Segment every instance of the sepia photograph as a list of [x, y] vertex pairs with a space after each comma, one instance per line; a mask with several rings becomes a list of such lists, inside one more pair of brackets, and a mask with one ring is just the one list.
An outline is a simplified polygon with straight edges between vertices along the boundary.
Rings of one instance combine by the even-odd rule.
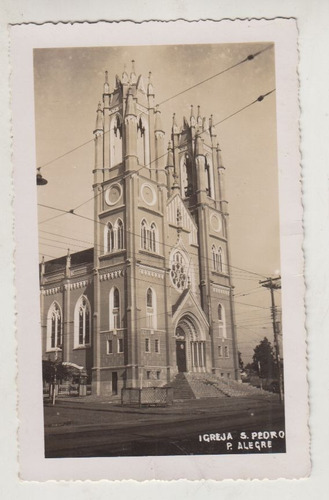
[[71, 457], [243, 453], [276, 453], [285, 451], [283, 363], [280, 296], [281, 291], [276, 133], [274, 44], [262, 43], [45, 49], [34, 50], [35, 106], [39, 227], [41, 328], [45, 439], [45, 457]]
[[[290, 477], [304, 473], [308, 466], [306, 382], [301, 241], [301, 216], [296, 65], [296, 32], [294, 22], [255, 22], [221, 23], [206, 22], [198, 27], [184, 23], [136, 25], [132, 23], [27, 27], [15, 27], [13, 51], [15, 165], [17, 216], [18, 367], [21, 461], [24, 479], [173, 479]], [[23, 87], [30, 97], [23, 104]]]

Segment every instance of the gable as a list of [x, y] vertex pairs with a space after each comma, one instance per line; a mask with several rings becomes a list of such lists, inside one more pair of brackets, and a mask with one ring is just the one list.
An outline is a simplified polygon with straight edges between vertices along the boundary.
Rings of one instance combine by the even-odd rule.
[[189, 233], [189, 243], [196, 245], [198, 244], [197, 239], [197, 227], [191, 216], [189, 212], [186, 208], [182, 200], [178, 194], [177, 194], [167, 202], [167, 217], [168, 223], [177, 226], [177, 214], [179, 209], [181, 217], [181, 227]]
[[209, 323], [207, 318], [203, 310], [191, 291], [191, 289], [186, 289], [181, 295], [178, 299], [176, 303], [172, 306], [173, 320], [174, 321], [186, 313], [191, 312], [196, 316], [200, 323], [204, 325], [209, 330]]

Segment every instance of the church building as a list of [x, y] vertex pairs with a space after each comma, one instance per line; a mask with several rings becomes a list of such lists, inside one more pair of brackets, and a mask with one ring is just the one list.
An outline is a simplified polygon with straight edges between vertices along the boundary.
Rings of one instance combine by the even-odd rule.
[[238, 356], [234, 323], [233, 287], [231, 282], [228, 225], [228, 204], [225, 194], [224, 169], [212, 117], [202, 117], [199, 105], [191, 108], [189, 118], [180, 120], [174, 115], [168, 144], [163, 128], [160, 109], [156, 105], [151, 73], [146, 83], [141, 75], [137, 77], [133, 64], [130, 76], [125, 70], [112, 89], [106, 72], [102, 99], [98, 106], [94, 133], [95, 161], [93, 168], [94, 212], [94, 244], [91, 248], [40, 264], [42, 350], [43, 359], [57, 359], [83, 368], [91, 379], [93, 393], [99, 395], [116, 394], [124, 387], [162, 386], [173, 381], [177, 374], [183, 372], [206, 373], [239, 380]]

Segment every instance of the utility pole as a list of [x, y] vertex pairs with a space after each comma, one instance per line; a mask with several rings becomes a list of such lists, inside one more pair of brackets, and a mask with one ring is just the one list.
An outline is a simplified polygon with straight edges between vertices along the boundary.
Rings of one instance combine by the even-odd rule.
[[274, 290], [281, 289], [281, 276], [274, 278], [270, 277], [263, 281], [258, 281], [262, 286], [269, 289], [271, 294], [271, 310], [274, 339], [275, 351], [275, 355], [278, 372], [279, 384], [279, 396], [281, 402], [283, 398], [283, 381], [281, 363], [280, 348], [278, 338], [279, 330], [279, 326], [276, 314], [277, 310], [275, 305]]

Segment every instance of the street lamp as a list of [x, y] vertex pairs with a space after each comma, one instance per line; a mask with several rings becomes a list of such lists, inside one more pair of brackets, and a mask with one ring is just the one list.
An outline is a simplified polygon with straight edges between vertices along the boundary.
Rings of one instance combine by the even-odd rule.
[[40, 172], [40, 168], [37, 169], [36, 180], [36, 184], [39, 185], [45, 185], [49, 182], [44, 178], [43, 178], [42, 174]]

